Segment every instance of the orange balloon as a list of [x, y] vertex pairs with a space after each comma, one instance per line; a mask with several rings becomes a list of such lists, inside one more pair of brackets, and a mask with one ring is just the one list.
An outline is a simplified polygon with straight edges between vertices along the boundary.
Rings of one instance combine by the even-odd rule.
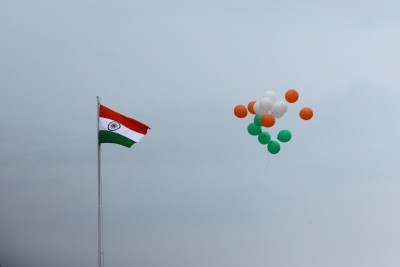
[[248, 112], [247, 113], [247, 109], [246, 106], [242, 105], [237, 105], [236, 107], [235, 105], [234, 112], [235, 116], [239, 118], [244, 118], [246, 117]]
[[304, 120], [310, 120], [313, 116], [313, 110], [309, 107], [305, 107], [301, 109], [299, 113], [300, 117]]
[[298, 92], [294, 89], [289, 89], [285, 94], [285, 98], [287, 102], [291, 103], [295, 103], [298, 100], [299, 96]]
[[257, 114], [256, 113], [254, 110], [254, 104], [257, 102], [255, 101], [251, 101], [249, 102], [247, 107], [249, 112], [253, 114]]
[[272, 114], [266, 113], [267, 114], [263, 114], [260, 119], [261, 124], [265, 127], [272, 127], [275, 123], [275, 118]]

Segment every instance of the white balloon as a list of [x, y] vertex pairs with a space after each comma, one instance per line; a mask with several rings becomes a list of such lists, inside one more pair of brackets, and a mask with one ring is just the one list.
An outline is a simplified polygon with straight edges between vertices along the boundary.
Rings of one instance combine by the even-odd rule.
[[272, 101], [273, 102], [277, 101], [276, 100], [276, 95], [273, 91], [269, 90], [264, 93], [264, 97], [270, 98]]
[[261, 109], [260, 103], [259, 101], [255, 101], [257, 102], [255, 103], [253, 108], [256, 114], [260, 115], [264, 114], [263, 113]]
[[269, 97], [266, 97], [262, 98], [259, 102], [260, 108], [263, 113], [267, 113], [272, 109], [273, 105], [273, 102]]
[[272, 113], [276, 118], [280, 118], [281, 117], [286, 113], [288, 108], [287, 107], [287, 103], [283, 101], [278, 101], [273, 104]]

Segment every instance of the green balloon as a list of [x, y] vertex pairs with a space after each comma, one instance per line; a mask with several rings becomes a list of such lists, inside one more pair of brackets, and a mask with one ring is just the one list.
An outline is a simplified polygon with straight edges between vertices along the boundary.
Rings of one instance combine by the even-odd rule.
[[268, 150], [271, 154], [277, 154], [280, 150], [280, 144], [276, 141], [270, 141], [267, 146]]
[[290, 131], [285, 129], [283, 130], [281, 130], [278, 134], [277, 139], [282, 142], [286, 142], [290, 141], [292, 136]]
[[259, 135], [261, 132], [261, 126], [258, 125], [254, 123], [250, 123], [247, 128], [249, 134], [250, 134], [254, 136]]
[[259, 114], [255, 115], [254, 119], [254, 123], [260, 126], [262, 126], [261, 123], [261, 115], [257, 115]]
[[267, 132], [264, 131], [262, 132], [258, 135], [258, 141], [262, 144], [266, 144], [270, 142], [271, 140], [271, 135]]

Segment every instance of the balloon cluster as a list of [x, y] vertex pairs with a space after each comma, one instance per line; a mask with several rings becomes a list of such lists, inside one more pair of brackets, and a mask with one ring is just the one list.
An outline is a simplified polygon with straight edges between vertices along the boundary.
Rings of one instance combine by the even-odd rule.
[[[291, 141], [292, 135], [290, 131], [286, 129], [280, 130], [277, 135], [277, 140], [273, 140], [269, 131], [263, 129], [262, 127], [270, 128], [274, 126], [277, 119], [282, 118], [288, 110], [288, 103], [291, 104], [296, 102], [299, 98], [299, 93], [294, 89], [288, 89], [285, 94], [285, 101], [281, 100], [276, 101], [276, 94], [272, 91], [266, 91], [261, 99], [250, 101], [247, 106], [239, 104], [235, 106], [234, 111], [235, 116], [239, 118], [246, 118], [249, 112], [254, 115], [253, 122], [250, 123], [247, 128], [248, 133], [253, 136], [258, 136], [258, 141], [262, 144], [267, 146], [268, 151], [272, 154], [277, 154], [280, 150], [280, 143], [285, 143]], [[300, 110], [299, 115], [302, 120], [310, 120], [313, 116], [313, 110], [309, 107], [305, 107]]]

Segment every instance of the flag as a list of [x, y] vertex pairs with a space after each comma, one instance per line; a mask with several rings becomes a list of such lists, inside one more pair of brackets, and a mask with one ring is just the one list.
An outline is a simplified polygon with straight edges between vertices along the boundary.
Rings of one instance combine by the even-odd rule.
[[105, 106], [100, 104], [99, 107], [99, 144], [104, 143], [113, 143], [122, 145], [126, 147], [130, 147], [134, 144], [139, 142], [147, 134], [147, 130], [151, 128], [150, 127], [134, 119], [127, 117], [112, 110]]

